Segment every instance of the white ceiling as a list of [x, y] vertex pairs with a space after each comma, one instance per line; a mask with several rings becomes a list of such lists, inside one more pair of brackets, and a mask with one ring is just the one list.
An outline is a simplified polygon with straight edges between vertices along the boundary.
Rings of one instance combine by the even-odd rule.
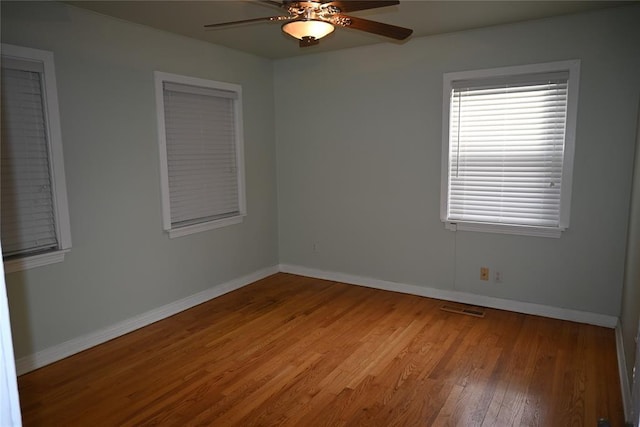
[[[125, 20], [270, 58], [280, 58], [378, 43], [404, 43], [356, 30], [337, 28], [335, 32], [320, 41], [320, 45], [303, 48], [299, 47], [297, 41], [282, 33], [278, 22], [262, 22], [215, 29], [204, 29], [205, 24], [280, 15], [283, 10], [257, 1], [151, 1], [71, 1], [67, 3]], [[403, 0], [399, 5], [351, 13], [355, 16], [413, 29], [414, 33], [408, 40], [417, 37], [522, 21], [560, 15], [582, 12], [629, 3], [616, 1], [457, 1], [429, 1]]]

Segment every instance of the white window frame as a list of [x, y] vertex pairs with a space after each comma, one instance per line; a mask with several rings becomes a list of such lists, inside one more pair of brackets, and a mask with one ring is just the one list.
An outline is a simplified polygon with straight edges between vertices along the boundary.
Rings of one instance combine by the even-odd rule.
[[[156, 109], [157, 116], [162, 203], [163, 229], [167, 232], [170, 239], [241, 223], [246, 215], [245, 177], [244, 168], [244, 147], [242, 111], [242, 89], [240, 85], [163, 72], [154, 71], [155, 83]], [[225, 91], [235, 92], [237, 97], [234, 101], [236, 166], [238, 191], [238, 201], [239, 211], [238, 215], [175, 228], [172, 227], [167, 149], [163, 82], [170, 82]]]
[[[468, 71], [444, 73], [443, 82], [443, 113], [442, 132], [441, 191], [441, 218], [446, 228], [452, 231], [458, 230], [558, 238], [569, 227], [570, 209], [574, 156], [580, 70], [580, 59], [554, 62]], [[481, 79], [553, 72], [564, 71], [569, 71], [567, 109], [563, 162], [563, 174], [560, 198], [560, 210], [559, 227], [545, 227], [457, 221], [449, 221], [447, 217], [448, 205], [449, 165], [449, 137], [450, 125], [449, 121], [452, 86], [454, 81]]]
[[72, 247], [68, 203], [64, 165], [63, 151], [56, 79], [53, 52], [18, 46], [2, 43], [1, 48], [2, 57], [11, 58], [22, 61], [41, 63], [44, 71], [42, 78], [44, 103], [43, 101], [50, 163], [53, 204], [55, 219], [56, 234], [58, 241], [58, 249], [53, 251], [35, 255], [28, 255], [4, 261], [5, 272], [9, 273], [46, 265], [62, 262]]

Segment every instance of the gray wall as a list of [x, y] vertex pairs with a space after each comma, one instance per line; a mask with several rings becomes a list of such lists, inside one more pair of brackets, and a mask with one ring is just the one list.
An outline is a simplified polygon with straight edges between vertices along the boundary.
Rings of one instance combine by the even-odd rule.
[[[417, 39], [402, 45], [387, 44], [276, 61], [269, 60], [101, 16], [65, 5], [2, 2], [2, 42], [49, 50], [55, 54], [74, 249], [63, 263], [7, 275], [16, 357], [22, 357], [113, 324], [278, 262], [428, 287], [449, 289], [618, 316], [620, 309], [631, 184], [636, 112], [640, 93], [639, 6]], [[439, 219], [442, 87], [443, 72], [578, 58], [582, 61], [571, 227], [560, 239], [551, 239], [446, 231]], [[242, 84], [243, 88], [248, 216], [243, 224], [171, 240], [162, 232], [153, 74], [155, 70]], [[504, 284], [487, 283], [477, 280], [480, 265], [503, 271]]]
[[[281, 263], [414, 285], [458, 291], [617, 316], [620, 310], [637, 107], [640, 93], [640, 9], [639, 5], [604, 11], [415, 39], [403, 45], [386, 44], [276, 61], [275, 69], [280, 255]], [[441, 170], [442, 75], [446, 72], [554, 61], [574, 59], [582, 60], [570, 229], [559, 239], [446, 231], [439, 219]], [[478, 280], [481, 265], [503, 271], [504, 283], [489, 283]]]
[[[62, 263], [8, 275], [7, 281], [16, 357], [21, 357], [111, 325], [227, 281], [277, 264], [277, 204], [273, 104], [272, 63], [265, 59], [182, 37], [127, 23], [61, 4], [9, 3], [2, 1], [2, 42], [53, 51], [55, 57], [73, 245], [72, 251]], [[159, 167], [153, 74], [156, 70], [240, 84], [243, 88], [245, 135], [245, 156], [248, 216], [242, 224], [170, 240], [162, 230]]]
[[635, 167], [633, 177], [633, 185], [627, 245], [627, 251], [620, 321], [623, 339], [626, 367], [630, 386], [632, 383], [632, 376], [634, 363], [636, 355], [636, 347], [635, 338], [638, 331], [638, 325], [640, 313], [640, 112], [639, 110], [635, 160]]

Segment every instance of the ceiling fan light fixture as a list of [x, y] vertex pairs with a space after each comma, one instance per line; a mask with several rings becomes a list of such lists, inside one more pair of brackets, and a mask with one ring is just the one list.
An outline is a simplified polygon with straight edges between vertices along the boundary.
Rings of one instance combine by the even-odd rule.
[[334, 26], [329, 22], [318, 20], [297, 20], [285, 23], [282, 27], [283, 32], [297, 39], [302, 40], [305, 38], [319, 39], [329, 34], [334, 31]]

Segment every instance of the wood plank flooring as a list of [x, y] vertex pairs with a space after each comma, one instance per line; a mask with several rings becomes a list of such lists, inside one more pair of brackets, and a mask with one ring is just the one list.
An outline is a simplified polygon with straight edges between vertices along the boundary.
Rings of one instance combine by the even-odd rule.
[[123, 425], [202, 426], [512, 426], [595, 426], [599, 417], [609, 418], [612, 426], [624, 425], [616, 358], [614, 330], [497, 310], [487, 309], [485, 319], [440, 311], [442, 301], [285, 274], [278, 274], [109, 342], [18, 378], [24, 426], [118, 426]]

